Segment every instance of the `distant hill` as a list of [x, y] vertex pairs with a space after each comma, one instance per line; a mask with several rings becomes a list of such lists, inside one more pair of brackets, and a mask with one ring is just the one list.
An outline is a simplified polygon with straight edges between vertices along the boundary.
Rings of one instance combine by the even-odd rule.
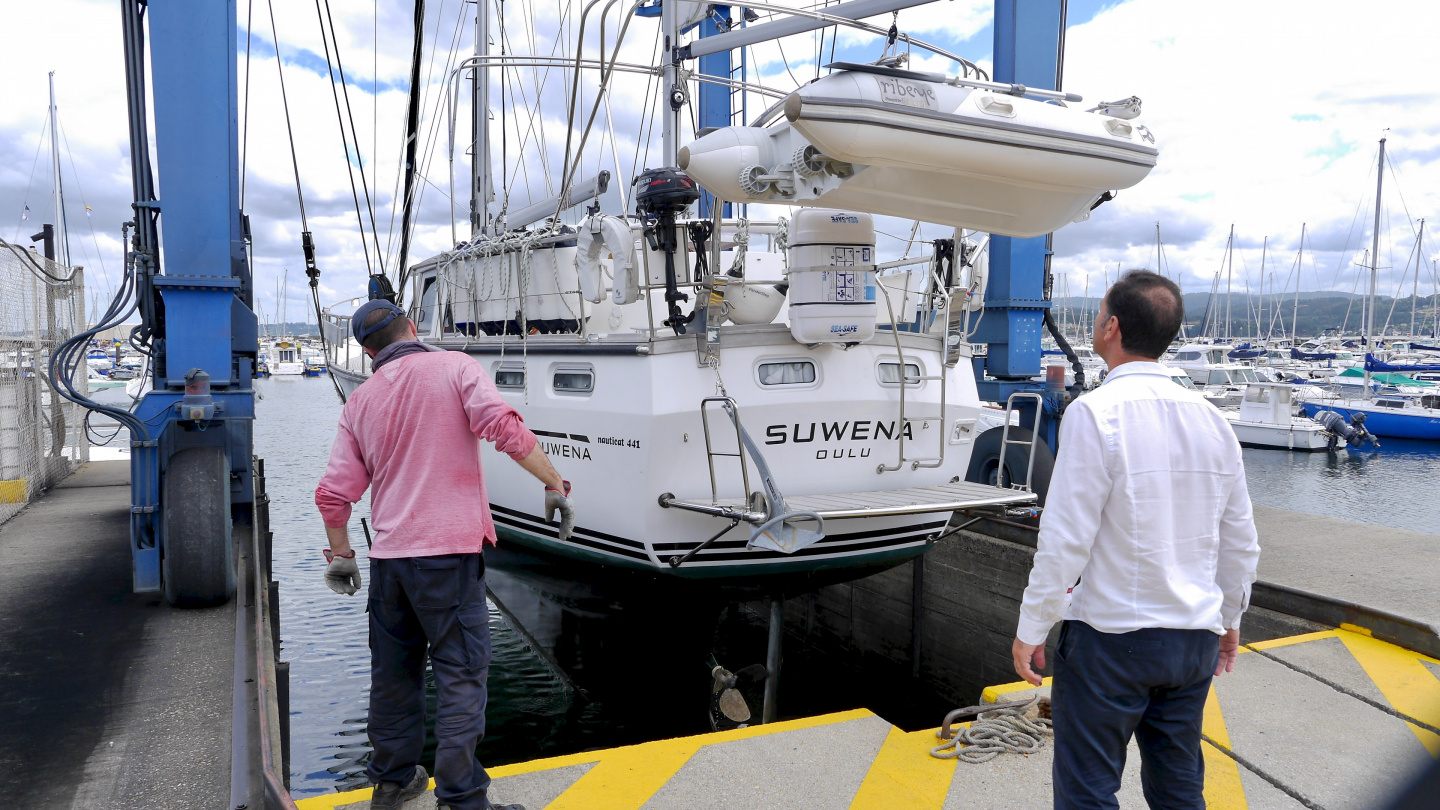
[[287, 322], [282, 324], [263, 323], [259, 325], [259, 330], [262, 340], [267, 336], [319, 336], [319, 331], [313, 323], [297, 322]]
[[[1274, 334], [1291, 334], [1293, 314], [1298, 316], [1298, 334], [1303, 337], [1320, 335], [1330, 330], [1358, 333], [1364, 315], [1365, 297], [1345, 292], [1300, 292], [1297, 313], [1295, 295], [1246, 296], [1242, 293], [1230, 295], [1230, 336], [1251, 338], [1267, 334], [1273, 321]], [[1227, 297], [1218, 294], [1212, 302], [1209, 293], [1189, 293], [1184, 296], [1187, 334], [1196, 336], [1210, 306], [1216, 307], [1218, 317], [1211, 317], [1210, 322], [1218, 322], [1218, 331], [1224, 335], [1224, 312]], [[1403, 335], [1409, 333], [1411, 298], [1404, 297], [1397, 300], [1386, 296], [1376, 296], [1376, 328], [1383, 327], [1389, 321], [1388, 335]], [[1067, 314], [1071, 323], [1082, 318], [1089, 324], [1101, 299], [1073, 297], [1055, 300], [1056, 317], [1061, 318]], [[1434, 334], [1435, 324], [1433, 315], [1436, 295], [1416, 298], [1416, 333], [1424, 335]], [[1263, 310], [1263, 326], [1256, 327], [1257, 310]]]

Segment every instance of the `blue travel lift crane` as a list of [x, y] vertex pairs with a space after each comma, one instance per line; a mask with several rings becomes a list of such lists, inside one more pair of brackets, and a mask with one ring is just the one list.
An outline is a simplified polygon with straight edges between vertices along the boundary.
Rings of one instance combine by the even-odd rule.
[[[246, 219], [239, 207], [236, 6], [234, 0], [122, 0], [134, 209], [131, 255], [142, 322], [136, 339], [150, 350], [153, 387], [134, 410], [141, 430], [132, 430], [131, 540], [135, 591], [163, 591], [170, 603], [200, 605], [226, 602], [236, 592], [230, 513], [255, 501], [252, 467], [254, 403], [253, 381], [258, 345]], [[984, 314], [974, 340], [989, 344], [988, 355], [974, 362], [982, 398], [1005, 403], [1014, 394], [1038, 394], [1017, 404], [1021, 425], [1037, 425], [1046, 446], [1055, 449], [1058, 419], [1069, 394], [1030, 381], [1041, 369], [1041, 334], [1049, 311], [1049, 238], [1019, 239], [994, 236]], [[1060, 87], [1066, 0], [995, 0], [994, 80], [1048, 89]], [[700, 129], [731, 124], [730, 88], [703, 84], [698, 105]], [[735, 67], [728, 52], [699, 58], [701, 72], [729, 79]], [[707, 36], [731, 29], [730, 6], [719, 5], [700, 25]], [[149, 119], [153, 112], [155, 163], [151, 165]], [[147, 39], [153, 105], [147, 106]]]
[[[237, 105], [237, 10], [234, 0], [121, 0], [134, 200], [133, 241], [128, 247], [142, 322], [133, 339], [148, 348], [153, 386], [134, 410], [140, 430], [131, 427], [131, 543], [135, 592], [163, 591], [171, 605], [209, 605], [227, 602], [236, 591], [235, 552], [231, 541], [232, 511], [252, 504], [256, 495], [252, 470], [254, 402], [253, 377], [259, 346], [247, 241], [239, 197]], [[147, 110], [147, 54], [154, 102]], [[148, 119], [154, 114], [153, 167]]]
[[[1036, 441], [1032, 489], [1044, 496], [1058, 443], [1060, 417], [1074, 394], [1059, 384], [1036, 383], [1032, 379], [1042, 373], [1042, 333], [1048, 328], [1075, 369], [1077, 393], [1083, 378], [1083, 370], [1051, 316], [1052, 273], [1052, 235], [1030, 238], [991, 236], [984, 314], [971, 340], [988, 345], [987, 355], [974, 358], [974, 371], [981, 400], [1014, 404], [1021, 441]], [[1062, 89], [1067, 0], [994, 0], [993, 81], [1049, 90]], [[992, 480], [1002, 468], [1011, 481], [1024, 481], [1028, 464], [1024, 454], [1011, 455], [1024, 446], [1002, 446], [998, 427], [977, 438], [971, 462], [971, 479]]]

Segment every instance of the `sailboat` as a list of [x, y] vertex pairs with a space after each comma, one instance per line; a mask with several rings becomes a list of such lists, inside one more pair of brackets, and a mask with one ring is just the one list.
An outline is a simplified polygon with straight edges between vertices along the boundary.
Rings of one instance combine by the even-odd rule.
[[1363, 376], [1363, 387], [1359, 394], [1325, 395], [1307, 398], [1301, 402], [1307, 416], [1313, 417], [1322, 410], [1334, 411], [1352, 422], [1356, 415], [1363, 414], [1366, 429], [1377, 437], [1440, 441], [1440, 394], [1414, 395], [1403, 393], [1391, 386], [1377, 388], [1372, 384], [1376, 374], [1392, 374], [1415, 371], [1422, 372], [1440, 371], [1440, 364], [1391, 364], [1376, 358], [1372, 351], [1375, 341], [1375, 301], [1377, 284], [1386, 137], [1379, 141], [1379, 154], [1373, 240], [1371, 252], [1369, 291], [1360, 342], [1366, 347]]
[[[604, 213], [601, 205], [622, 167], [581, 178], [577, 167], [596, 163], [567, 152], [559, 195], [518, 209], [494, 202], [487, 115], [474, 115], [471, 238], [407, 268], [397, 291], [424, 342], [473, 357], [524, 419], [573, 491], [580, 525], [564, 541], [544, 518], [539, 489], [523, 476], [495, 475], [486, 481], [500, 541], [598, 576], [620, 574], [705, 583], [731, 591], [773, 592], [861, 577], [918, 556], [941, 537], [956, 510], [1029, 510], [1037, 499], [1024, 480], [978, 464], [977, 439], [1012, 418], [979, 399], [968, 338], [982, 313], [984, 290], [983, 232], [1029, 237], [1080, 220], [1112, 190], [1137, 184], [1155, 162], [1154, 138], [1137, 119], [1139, 100], [1082, 111], [1079, 96], [993, 83], [977, 66], [903, 35], [899, 39], [953, 61], [958, 76], [903, 71], [892, 53], [873, 64], [836, 63], [828, 76], [791, 94], [746, 83], [730, 49], [706, 41], [720, 33], [761, 30], [712, 18], [710, 9], [666, 2], [659, 17], [664, 38], [694, 55], [722, 56], [692, 75], [667, 58], [647, 66], [620, 66], [612, 59], [568, 59], [563, 66], [600, 78], [598, 90], [567, 93], [568, 114], [582, 142], [592, 121], [609, 119], [605, 92], [624, 70], [663, 77], [655, 111], [663, 132], [658, 167], [637, 173], [622, 210]], [[889, 213], [955, 228], [926, 255], [881, 261], [874, 217]], [[328, 368], [346, 396], [365, 381], [369, 366], [337, 304], [322, 317]], [[474, 71], [476, 109], [488, 109], [489, 72], [546, 62], [537, 55], [489, 55], [489, 9], [477, 5], [477, 54], [458, 68]], [[722, 125], [682, 145], [691, 100], [719, 87]], [[887, 127], [903, 127], [914, 143], [890, 161], [877, 149]], [[745, 206], [763, 202], [789, 206], [788, 216], [750, 219]], [[745, 120], [745, 92], [777, 102], [756, 120]], [[509, 463], [482, 444], [487, 470]], [[786, 23], [814, 20], [815, 12], [796, 10]], [[850, 125], [835, 119], [837, 109], [854, 110]]]

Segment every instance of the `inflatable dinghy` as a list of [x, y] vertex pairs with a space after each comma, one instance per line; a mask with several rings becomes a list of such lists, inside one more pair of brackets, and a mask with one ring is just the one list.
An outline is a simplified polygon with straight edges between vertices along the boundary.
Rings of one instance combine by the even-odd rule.
[[838, 208], [888, 215], [1018, 237], [1040, 236], [1085, 218], [1106, 192], [1131, 188], [1147, 176], [1159, 156], [1153, 134], [1137, 120], [1139, 99], [1085, 110], [966, 84], [943, 76], [878, 66], [838, 63], [837, 71], [796, 91], [753, 126], [720, 128], [688, 144], [679, 154], [679, 165], [704, 187], [724, 200]]

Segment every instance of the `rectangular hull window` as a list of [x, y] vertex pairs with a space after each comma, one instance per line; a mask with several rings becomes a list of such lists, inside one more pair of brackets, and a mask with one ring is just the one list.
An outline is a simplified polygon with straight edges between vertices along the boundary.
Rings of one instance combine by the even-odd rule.
[[588, 371], [567, 370], [556, 372], [553, 379], [554, 390], [559, 393], [587, 393], [593, 390], [594, 380], [593, 373]]
[[[885, 385], [898, 386], [901, 382], [900, 364], [895, 362], [883, 362], [878, 365], [878, 377], [881, 384]], [[904, 375], [906, 379], [906, 384], [913, 387], [921, 384], [918, 379], [921, 375], [919, 365], [907, 362], [904, 367]]]
[[798, 385], [814, 383], [816, 379], [816, 372], [813, 363], [805, 361], [792, 361], [790, 362], [762, 363], [758, 368], [758, 378], [761, 385], [767, 386], [790, 385]]

